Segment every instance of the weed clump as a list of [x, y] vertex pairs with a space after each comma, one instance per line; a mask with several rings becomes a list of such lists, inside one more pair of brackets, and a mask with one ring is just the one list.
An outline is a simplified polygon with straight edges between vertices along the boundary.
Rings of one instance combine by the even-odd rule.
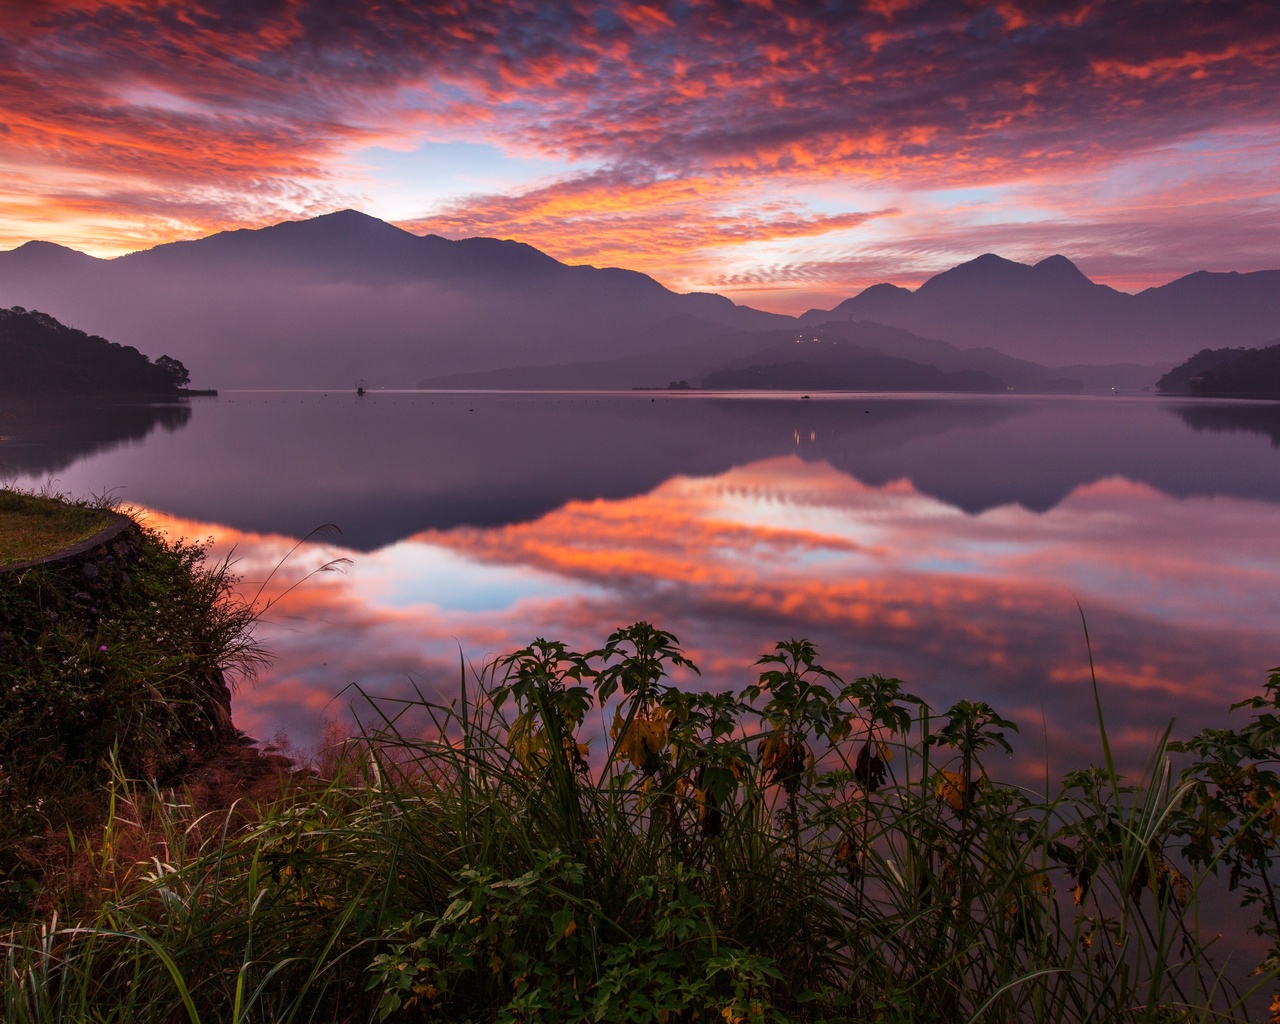
[[11, 570], [0, 574], [0, 805], [12, 809], [0, 818], [0, 913], [22, 905], [39, 867], [40, 837], [89, 824], [106, 809], [106, 786], [113, 767], [133, 778], [172, 784], [202, 749], [237, 739], [230, 717], [227, 670], [252, 671], [264, 656], [253, 640], [254, 611], [234, 595], [234, 579], [227, 564], [205, 565], [205, 545], [169, 540], [137, 523], [108, 546], [97, 561]]

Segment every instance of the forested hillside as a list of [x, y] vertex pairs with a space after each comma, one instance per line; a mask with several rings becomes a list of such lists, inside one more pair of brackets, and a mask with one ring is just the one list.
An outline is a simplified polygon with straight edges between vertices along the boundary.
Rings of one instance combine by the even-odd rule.
[[190, 380], [185, 367], [179, 361], [162, 354], [155, 362], [131, 346], [120, 345], [63, 324], [47, 314], [17, 306], [0, 310], [0, 393], [42, 395], [155, 394], [174, 393]]

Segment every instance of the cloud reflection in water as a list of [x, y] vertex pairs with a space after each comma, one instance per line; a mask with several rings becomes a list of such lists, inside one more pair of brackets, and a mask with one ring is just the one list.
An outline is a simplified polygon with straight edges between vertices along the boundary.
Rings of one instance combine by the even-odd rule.
[[[570, 502], [527, 523], [427, 531], [369, 554], [352, 553], [329, 542], [306, 543], [284, 562], [262, 594], [270, 598], [336, 556], [355, 558], [347, 572], [315, 574], [270, 608], [260, 634], [276, 659], [257, 682], [240, 688], [234, 709], [241, 728], [263, 738], [283, 729], [301, 746], [315, 743], [325, 718], [342, 718], [350, 694], [334, 697], [353, 681], [371, 693], [405, 696], [415, 687], [445, 698], [456, 692], [460, 653], [474, 665], [542, 636], [560, 638], [581, 648], [595, 647], [614, 626], [645, 618], [679, 635], [703, 671], [702, 686], [739, 688], [752, 678], [751, 663], [777, 639], [804, 634], [819, 644], [825, 663], [843, 673], [898, 675], [939, 709], [962, 697], [987, 700], [1024, 726], [1020, 747], [1040, 772], [1046, 735], [1054, 771], [1097, 757], [1087, 654], [1076, 600], [1086, 613], [1113, 742], [1131, 764], [1143, 757], [1155, 732], [1176, 715], [1183, 734], [1226, 719], [1226, 705], [1256, 690], [1280, 655], [1273, 625], [1280, 620], [1280, 510], [1268, 502], [1226, 497], [1173, 497], [1117, 476], [1077, 487], [1052, 510], [1040, 514], [1009, 504], [969, 516], [901, 480], [868, 486], [822, 462], [782, 455], [709, 476], [676, 476], [638, 497]], [[191, 536], [213, 536], [215, 553], [234, 552], [248, 595], [284, 559], [294, 541], [152, 514], [156, 525]]]

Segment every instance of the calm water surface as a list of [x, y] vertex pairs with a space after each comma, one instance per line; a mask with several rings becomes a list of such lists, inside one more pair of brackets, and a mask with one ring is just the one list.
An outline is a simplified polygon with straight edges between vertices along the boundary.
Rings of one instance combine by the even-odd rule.
[[703, 671], [703, 686], [740, 687], [752, 679], [751, 663], [778, 638], [808, 635], [841, 673], [897, 675], [939, 709], [962, 697], [986, 700], [1021, 724], [1025, 764], [1062, 768], [1098, 757], [1081, 608], [1085, 612], [1113, 740], [1136, 762], [1171, 717], [1182, 734], [1225, 719], [1226, 704], [1257, 691], [1280, 653], [1280, 407], [1269, 404], [1190, 405], [1147, 396], [1107, 398], [643, 395], [229, 392], [182, 406], [0, 405], [0, 475], [27, 487], [49, 484], [76, 495], [110, 491], [173, 533], [213, 539], [215, 553], [234, 552], [248, 595], [276, 596], [321, 564], [349, 558], [345, 571], [313, 575], [271, 606], [260, 636], [276, 656], [270, 668], [239, 690], [234, 711], [240, 728], [264, 738], [283, 730], [302, 748], [317, 741], [326, 720], [345, 717], [351, 682], [378, 694], [455, 691], [461, 655], [474, 665], [545, 635], [592, 648], [615, 626], [643, 618], [677, 633]]

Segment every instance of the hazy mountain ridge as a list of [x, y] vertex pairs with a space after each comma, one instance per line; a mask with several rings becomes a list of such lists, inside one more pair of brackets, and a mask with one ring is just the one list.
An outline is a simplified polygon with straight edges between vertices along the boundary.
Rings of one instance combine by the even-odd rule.
[[620, 329], [656, 350], [672, 342], [644, 330], [679, 319], [706, 323], [697, 335], [793, 323], [791, 318], [738, 306], [720, 295], [674, 293], [646, 275], [624, 269], [566, 265], [522, 242], [480, 238], [452, 241], [436, 236], [418, 236], [352, 210], [314, 219], [172, 243], [105, 261], [44, 243], [0, 253], [0, 300], [40, 306], [60, 319], [142, 348], [164, 348], [191, 367], [199, 382], [225, 386], [329, 387], [359, 381], [409, 387], [425, 372], [465, 372], [518, 363], [538, 364], [589, 359], [611, 351]]
[[[1129, 390], [1151, 386], [1166, 366], [1131, 364], [1049, 367], [988, 348], [962, 349], [945, 341], [918, 337], [905, 330], [867, 321], [834, 321], [813, 326], [758, 332], [738, 332], [697, 339], [656, 352], [607, 360], [537, 366], [529, 365], [421, 379], [420, 388], [554, 390], [659, 387], [681, 378], [716, 390], [760, 387], [844, 390], [1014, 390], [1043, 392]], [[851, 376], [850, 364], [873, 357], [892, 358], [900, 364], [889, 374], [887, 366], [861, 368], [862, 377]]]
[[259, 229], [237, 229], [194, 240], [168, 243], [120, 257], [112, 263], [158, 270], [234, 271], [269, 269], [292, 269], [303, 279], [318, 281], [411, 281], [425, 277], [480, 276], [496, 281], [512, 277], [522, 282], [539, 281], [567, 267], [530, 245], [509, 240], [475, 238], [452, 241], [436, 235], [417, 236], [398, 227], [353, 211], [343, 211], [310, 220], [283, 223]]
[[[873, 322], [912, 334], [876, 345], [884, 354], [936, 366], [945, 372], [973, 369], [1007, 379], [1008, 360], [1036, 363], [1036, 368], [1122, 363], [1159, 365], [1153, 377], [1200, 348], [1254, 344], [1280, 334], [1280, 270], [1240, 274], [1197, 273], [1133, 296], [1091, 281], [1062, 255], [1029, 266], [988, 254], [936, 275], [914, 292], [888, 284], [872, 286], [830, 311], [811, 310], [799, 318], [763, 312], [708, 293], [676, 294], [644, 274], [624, 269], [566, 265], [524, 242], [486, 238], [456, 240], [417, 235], [351, 210], [306, 220], [226, 232], [104, 260], [42, 241], [0, 253], [0, 303], [43, 308], [60, 320], [144, 350], [168, 351], [190, 367], [198, 383], [227, 387], [334, 387], [366, 382], [395, 388], [421, 381], [518, 374], [521, 368], [565, 366], [565, 379], [602, 379], [600, 363], [616, 364], [604, 374], [620, 386], [702, 378], [766, 344], [751, 334], [838, 322]], [[962, 365], [947, 365], [948, 353], [923, 356], [919, 341], [931, 338], [968, 352]]]
[[1004, 392], [1007, 386], [998, 378], [978, 370], [943, 371], [933, 366], [898, 357], [885, 355], [875, 350], [865, 349], [846, 353], [846, 358], [837, 362], [819, 363], [802, 359], [794, 359], [718, 370], [702, 380], [704, 388], [716, 390], [746, 389], [817, 390], [842, 390], [888, 392], [923, 391], [956, 392]]
[[[839, 367], [868, 349], [950, 374], [976, 374], [995, 379], [1013, 390], [1060, 392], [1078, 390], [1136, 389], [1152, 385], [1164, 366], [1137, 364], [1076, 364], [1068, 366], [1050, 366], [1009, 355], [991, 347], [963, 348], [935, 338], [923, 338], [904, 330], [869, 321], [831, 321], [787, 332], [771, 332], [755, 335], [763, 341], [768, 338], [770, 344], [753, 348], [727, 365], [731, 370], [752, 364], [767, 365], [798, 361], [822, 366]], [[990, 382], [970, 377], [977, 390], [990, 390]]]
[[1016, 356], [1044, 363], [1174, 362], [1207, 345], [1257, 343], [1274, 337], [1280, 328], [1280, 269], [1243, 274], [1199, 272], [1133, 295], [1091, 281], [1068, 259], [1057, 254], [1030, 266], [988, 254], [934, 276], [914, 291], [890, 285], [876, 285], [828, 310], [809, 310], [799, 318], [805, 325], [846, 318], [871, 320], [966, 346], [990, 346]]

